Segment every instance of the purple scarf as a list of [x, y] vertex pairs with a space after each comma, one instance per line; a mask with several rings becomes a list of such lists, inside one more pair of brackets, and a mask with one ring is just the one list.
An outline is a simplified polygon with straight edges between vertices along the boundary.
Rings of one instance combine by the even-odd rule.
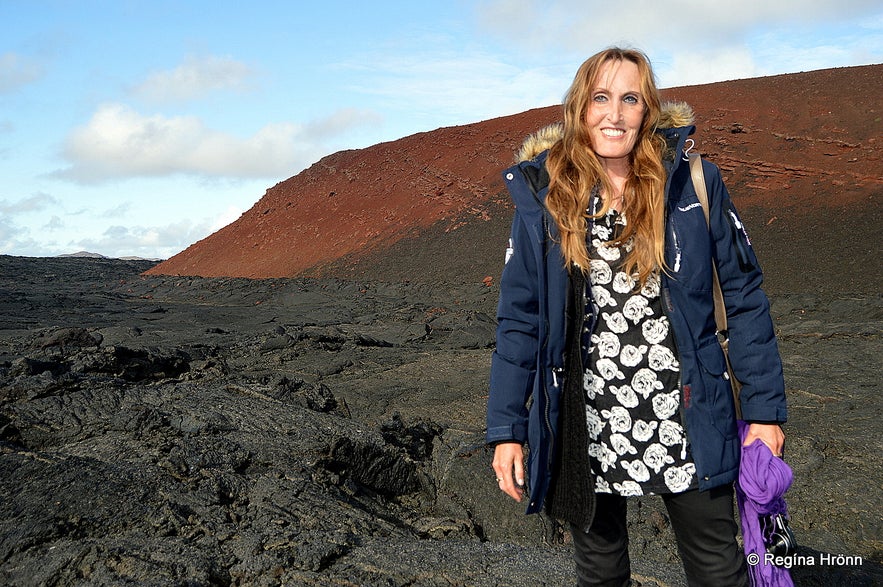
[[[794, 587], [788, 569], [770, 564], [765, 561], [766, 547], [763, 539], [762, 516], [773, 514], [787, 514], [787, 506], [783, 496], [793, 481], [792, 469], [780, 458], [774, 457], [768, 447], [759, 439], [748, 446], [742, 446], [740, 468], [736, 491], [744, 544], [744, 550], [749, 562], [749, 573], [752, 585], [759, 587]], [[749, 426], [746, 422], [739, 420], [738, 425], [740, 439], [743, 443]]]

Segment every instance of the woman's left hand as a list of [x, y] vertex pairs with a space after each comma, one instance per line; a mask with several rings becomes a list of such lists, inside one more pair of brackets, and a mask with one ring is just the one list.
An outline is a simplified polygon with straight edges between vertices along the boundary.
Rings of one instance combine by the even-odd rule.
[[770, 424], [750, 423], [743, 445], [747, 446], [759, 439], [768, 447], [774, 456], [782, 458], [783, 454], [785, 436], [779, 424]]

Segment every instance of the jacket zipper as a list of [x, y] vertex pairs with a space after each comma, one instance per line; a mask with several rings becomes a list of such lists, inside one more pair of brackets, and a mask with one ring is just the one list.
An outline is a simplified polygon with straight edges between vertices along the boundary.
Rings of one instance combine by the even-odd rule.
[[[545, 263], [547, 252], [547, 238], [549, 233], [548, 216], [548, 210], [540, 199], [532, 180], [520, 165], [518, 168], [524, 178], [530, 192], [542, 210], [542, 263], [544, 279], [548, 283], [548, 274], [546, 270]], [[556, 440], [555, 431], [551, 422], [549, 389], [546, 384], [545, 373], [542, 373], [543, 379], [542, 383], [544, 403], [544, 422], [548, 435], [546, 471], [552, 471], [552, 459]], [[553, 385], [557, 390], [563, 381], [563, 367], [551, 367]], [[542, 341], [537, 352], [542, 353], [548, 346], [548, 328], [547, 327]], [[558, 376], [562, 375], [560, 382]], [[531, 501], [531, 506], [536, 502]]]
[[[676, 335], [670, 315], [673, 308], [669, 291], [667, 287], [660, 283], [660, 293], [663, 303], [663, 309], [668, 320], [669, 326], [672, 330], [672, 342], [674, 346], [679, 365], [677, 383], [680, 397], [679, 416], [684, 432], [684, 437], [682, 441], [681, 454], [682, 459], [686, 459], [688, 433], [686, 416], [685, 412], [687, 408], [686, 401], [686, 396], [683, 384], [683, 374], [682, 359]], [[659, 280], [662, 281], [662, 275]]]
[[[686, 459], [688, 437], [689, 437], [686, 415], [686, 395], [683, 384], [683, 364], [676, 333], [671, 316], [673, 309], [669, 288], [664, 286], [664, 278], [660, 271], [660, 295], [662, 296], [663, 310], [668, 320], [672, 333], [672, 341], [679, 365], [677, 383], [680, 397], [679, 416], [684, 432], [680, 457]], [[669, 221], [668, 197], [671, 180], [679, 163], [676, 156], [666, 182], [665, 191], [664, 224], [670, 231], [675, 244], [676, 254], [680, 255], [677, 243], [677, 236]]]

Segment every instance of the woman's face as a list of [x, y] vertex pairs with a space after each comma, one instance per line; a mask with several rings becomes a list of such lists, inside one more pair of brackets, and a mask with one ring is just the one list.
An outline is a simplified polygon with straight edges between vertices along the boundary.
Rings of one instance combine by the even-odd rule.
[[590, 102], [584, 117], [594, 151], [605, 166], [618, 165], [628, 162], [628, 156], [634, 148], [643, 119], [646, 108], [641, 92], [641, 80], [637, 65], [630, 61], [609, 60], [600, 69], [595, 86], [592, 88]]

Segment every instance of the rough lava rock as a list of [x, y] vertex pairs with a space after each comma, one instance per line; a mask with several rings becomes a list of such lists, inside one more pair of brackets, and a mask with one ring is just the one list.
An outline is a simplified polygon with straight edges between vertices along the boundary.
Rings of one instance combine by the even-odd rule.
[[[324, 585], [442, 586], [573, 585], [569, 534], [555, 520], [532, 515], [498, 492], [482, 435], [500, 270], [512, 212], [499, 175], [524, 136], [559, 117], [558, 107], [413, 136], [365, 149], [337, 153], [274, 187], [237, 221], [161, 264], [94, 258], [32, 259], [0, 255], [0, 585], [174, 585], [203, 586]], [[796, 475], [787, 497], [803, 561], [791, 570], [798, 586], [883, 585], [883, 524], [879, 515], [883, 441], [879, 364], [883, 310], [879, 267], [881, 166], [879, 64], [669, 90], [665, 97], [689, 101], [698, 113], [697, 149], [720, 166], [763, 263], [785, 366], [790, 411], [785, 454]], [[668, 518], [657, 498], [633, 499], [629, 515], [634, 580], [643, 587], [684, 585]]]
[[[482, 434], [496, 290], [483, 284], [427, 286], [323, 279], [264, 280], [138, 276], [147, 266], [136, 262], [84, 259], [30, 259], [0, 256], [0, 583], [6, 585], [569, 585], [574, 581], [568, 536], [559, 523], [541, 516], [524, 516], [522, 508], [496, 491]], [[879, 492], [866, 491], [883, 480], [879, 460], [866, 457], [883, 449], [877, 367], [865, 358], [880, 355], [881, 296], [781, 295], [772, 303], [788, 374], [792, 416], [787, 451], [797, 479], [788, 497], [802, 555], [820, 560], [822, 553], [860, 557], [863, 564], [799, 566], [791, 570], [800, 585], [875, 585], [881, 582]], [[643, 586], [684, 584], [667, 517], [658, 499], [634, 500], [630, 513], [634, 578]]]

